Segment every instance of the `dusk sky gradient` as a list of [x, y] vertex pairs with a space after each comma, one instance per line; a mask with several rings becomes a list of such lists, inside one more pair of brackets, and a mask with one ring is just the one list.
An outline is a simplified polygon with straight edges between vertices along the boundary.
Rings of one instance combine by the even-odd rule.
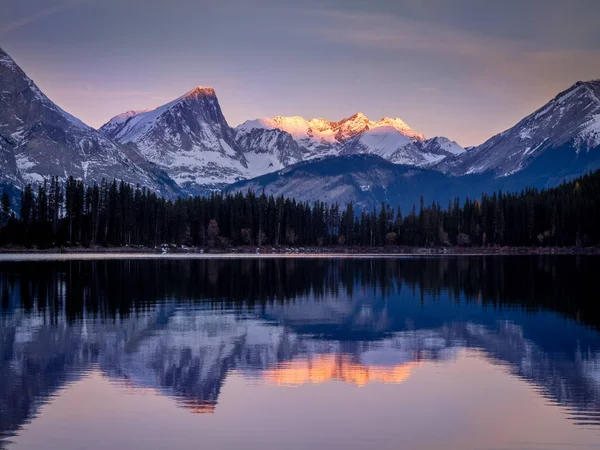
[[428, 137], [439, 135], [450, 137], [465, 146], [474, 145], [511, 126], [576, 81], [600, 78], [600, 5], [597, 0], [453, 0], [302, 0], [291, 2], [271, 0], [160, 0], [0, 0], [0, 47], [6, 50], [52, 100], [93, 127], [99, 127], [114, 115], [132, 109], [143, 109], [163, 104], [200, 84], [215, 87], [224, 114], [231, 126], [258, 117], [298, 115], [338, 120], [360, 111], [375, 121], [384, 116], [398, 117]]

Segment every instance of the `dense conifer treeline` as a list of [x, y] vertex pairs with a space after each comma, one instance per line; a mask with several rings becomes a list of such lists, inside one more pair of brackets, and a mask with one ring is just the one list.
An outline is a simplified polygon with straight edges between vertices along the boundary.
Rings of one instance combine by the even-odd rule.
[[172, 201], [161, 198], [146, 189], [115, 181], [86, 187], [82, 181], [70, 177], [64, 185], [55, 178], [36, 187], [27, 185], [22, 193], [19, 219], [10, 209], [10, 198], [4, 192], [0, 205], [0, 245], [20, 245], [44, 248], [67, 245], [100, 245], [109, 246], [132, 245], [155, 246], [170, 244], [202, 247], [255, 246], [378, 246], [388, 245], [431, 246], [459, 245], [464, 246], [504, 245], [513, 246], [587, 246], [600, 244], [600, 171], [547, 190], [528, 189], [518, 194], [494, 193], [477, 200], [467, 199], [463, 202], [457, 198], [446, 206], [436, 203], [426, 206], [423, 199], [407, 213], [385, 204], [370, 211], [357, 211], [351, 203], [344, 208], [317, 201], [311, 204], [249, 192], [245, 194], [214, 194], [209, 197], [194, 197]]

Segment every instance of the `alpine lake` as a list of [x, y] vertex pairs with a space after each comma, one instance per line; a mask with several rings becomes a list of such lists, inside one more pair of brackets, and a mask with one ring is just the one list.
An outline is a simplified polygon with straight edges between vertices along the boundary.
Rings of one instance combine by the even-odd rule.
[[198, 258], [80, 256], [59, 259], [7, 258], [0, 256], [0, 448], [13, 450], [146, 449], [258, 449], [262, 450], [339, 449], [495, 449], [600, 449], [600, 256], [514, 256]]

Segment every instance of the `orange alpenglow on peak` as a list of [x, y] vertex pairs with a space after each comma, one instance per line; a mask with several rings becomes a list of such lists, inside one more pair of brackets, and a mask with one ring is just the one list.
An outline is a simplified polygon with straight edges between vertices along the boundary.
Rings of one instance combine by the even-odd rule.
[[338, 122], [332, 122], [332, 125], [339, 127], [349, 123], [356, 124], [363, 124], [370, 127], [373, 123], [367, 116], [360, 112], [358, 112], [353, 115], [347, 118], [343, 119]]
[[369, 120], [366, 115], [365, 115], [361, 112], [357, 112], [348, 119], [356, 119]]
[[353, 361], [349, 355], [329, 355], [322, 355], [309, 359], [296, 360], [284, 363], [264, 372], [261, 377], [266, 383], [281, 386], [298, 386], [306, 384], [319, 384], [334, 380], [344, 381], [360, 387], [372, 382], [379, 382], [387, 384], [400, 384], [409, 378], [413, 368], [420, 366], [421, 362], [412, 362], [391, 366], [366, 365]]
[[209, 86], [197, 86], [184, 95], [184, 97], [189, 98], [187, 97], [209, 96], [214, 96], [216, 95], [215, 90], [213, 87]]

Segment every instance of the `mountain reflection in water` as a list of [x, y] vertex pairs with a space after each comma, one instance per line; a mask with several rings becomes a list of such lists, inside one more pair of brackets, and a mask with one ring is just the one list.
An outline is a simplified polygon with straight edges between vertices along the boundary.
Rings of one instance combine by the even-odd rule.
[[175, 399], [178, 405], [196, 413], [217, 413], [220, 393], [227, 378], [234, 373], [253, 383], [290, 387], [339, 381], [359, 387], [372, 383], [403, 383], [426, 362], [451, 363], [462, 352], [476, 352], [526, 382], [548, 399], [553, 406], [563, 408], [575, 425], [600, 430], [600, 317], [595, 278], [599, 265], [596, 257], [489, 257], [404, 259], [132, 260], [0, 263], [0, 438], [13, 436], [64, 388], [93, 371], [130, 390], [147, 389]]

